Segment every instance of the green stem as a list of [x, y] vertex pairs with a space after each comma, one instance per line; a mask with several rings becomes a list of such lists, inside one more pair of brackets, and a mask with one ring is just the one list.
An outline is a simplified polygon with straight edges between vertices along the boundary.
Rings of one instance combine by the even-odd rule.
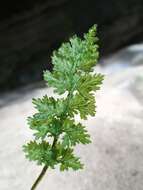
[[[44, 166], [40, 174], [34, 183], [31, 188], [31, 190], [35, 190], [38, 185], [44, 176], [48, 168], [47, 166]], [[67, 105], [64, 113], [66, 113], [67, 110], [69, 105], [68, 106], [69, 102], [70, 96], [71, 98], [73, 94], [72, 91], [70, 92], [69, 93], [67, 97]], [[52, 149], [54, 149], [56, 145], [58, 138], [59, 137], [54, 137], [53, 144], [52, 145]]]
[[[31, 188], [31, 190], [35, 190], [38, 185], [44, 176], [48, 168], [49, 167], [45, 165], [42, 170], [40, 174], [34, 183]], [[52, 148], [53, 150], [55, 146], [58, 139], [55, 137], [53, 141]]]
[[31, 190], [35, 190], [38, 185], [44, 176], [48, 168], [47, 166], [44, 166], [40, 174], [34, 183], [31, 188]]

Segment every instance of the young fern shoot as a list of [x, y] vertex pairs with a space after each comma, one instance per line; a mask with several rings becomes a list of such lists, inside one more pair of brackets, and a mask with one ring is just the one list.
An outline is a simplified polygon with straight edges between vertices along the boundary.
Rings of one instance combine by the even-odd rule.
[[48, 97], [46, 94], [43, 98], [33, 99], [33, 103], [37, 111], [33, 116], [28, 118], [28, 123], [31, 129], [35, 131], [35, 140], [31, 141], [22, 147], [23, 148], [27, 158], [31, 161], [36, 161], [38, 165], [44, 165], [43, 170], [33, 185], [31, 190], [35, 189], [49, 167], [50, 168], [54, 169], [57, 164], [62, 172], [71, 168], [74, 170], [78, 170], [83, 168], [83, 164], [80, 162], [80, 158], [74, 154], [74, 148], [78, 143], [87, 144], [91, 142], [90, 137], [85, 127], [80, 123], [75, 122], [74, 116], [79, 113], [81, 119], [86, 120], [90, 116], [95, 116], [96, 111], [95, 108], [95, 97], [94, 92], [100, 89], [103, 79], [103, 75], [99, 74], [93, 74], [93, 70], [98, 60], [99, 56], [96, 33], [96, 26], [93, 26], [89, 31], [82, 39], [74, 35], [67, 43], [63, 43], [59, 49], [53, 52], [52, 58], [53, 68], [53, 72], [45, 71], [44, 74], [44, 78], [48, 85], [49, 86], [54, 88], [54, 92], [61, 96], [65, 98], [60, 98]]

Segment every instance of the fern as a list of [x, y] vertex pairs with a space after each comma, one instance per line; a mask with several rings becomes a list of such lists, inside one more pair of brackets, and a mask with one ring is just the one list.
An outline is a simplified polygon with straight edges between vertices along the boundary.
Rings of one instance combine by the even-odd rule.
[[[44, 78], [48, 85], [49, 86], [54, 88], [54, 92], [64, 96], [65, 98], [59, 98], [48, 97], [46, 94], [43, 98], [33, 99], [33, 103], [37, 111], [33, 116], [28, 118], [28, 125], [34, 132], [35, 140], [30, 142], [23, 146], [23, 149], [26, 154], [26, 157], [31, 161], [36, 161], [40, 165], [45, 165], [40, 175], [30, 190], [34, 190], [44, 175], [47, 169], [50, 168], [54, 169], [57, 164], [61, 171], [67, 170], [70, 168], [74, 170], [82, 169], [83, 165], [78, 157], [74, 153], [74, 146], [80, 143], [83, 144], [87, 144], [91, 142], [90, 137], [85, 127], [80, 123], [75, 122], [74, 117], [76, 114], [80, 114], [81, 119], [86, 119], [90, 116], [95, 116], [96, 110], [94, 92], [100, 89], [103, 79], [103, 75], [99, 74], [93, 74], [93, 69], [97, 62], [99, 57], [96, 33], [96, 26], [93, 26], [86, 35], [85, 33], [83, 40], [76, 36], [73, 36], [67, 43], [63, 43], [58, 50], [53, 52], [52, 58], [53, 68], [53, 72], [44, 71]], [[53, 141], [51, 144], [51, 137]]]

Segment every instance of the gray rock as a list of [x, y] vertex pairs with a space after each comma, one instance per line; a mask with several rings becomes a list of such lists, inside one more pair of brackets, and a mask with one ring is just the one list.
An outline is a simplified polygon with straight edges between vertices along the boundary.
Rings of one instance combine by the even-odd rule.
[[[142, 190], [143, 184], [143, 119], [143, 86], [142, 81], [138, 81], [138, 77], [142, 76], [143, 70], [143, 66], [132, 66], [134, 67], [125, 68], [116, 73], [106, 72], [106, 70], [100, 67], [96, 70], [106, 74], [104, 84], [100, 92], [96, 94], [97, 98], [97, 114], [95, 118], [89, 118], [88, 121], [84, 121], [92, 137], [92, 144], [85, 146], [77, 146], [76, 153], [82, 158], [82, 162], [86, 165], [83, 171], [73, 172], [72, 171], [60, 173], [57, 167], [56, 171], [49, 170], [37, 189], [42, 190], [52, 189], [53, 190], [74, 190], [72, 189], [81, 190]], [[5, 190], [13, 190], [17, 189], [24, 190], [30, 189], [30, 187], [40, 172], [42, 167], [34, 165], [35, 163], [27, 161], [24, 156], [21, 146], [27, 141], [32, 138], [32, 132], [26, 124], [26, 118], [34, 112], [31, 102], [31, 98], [41, 96], [47, 93], [48, 95], [52, 96], [53, 92], [51, 88], [28, 88], [21, 92], [17, 91], [16, 92], [1, 98], [1, 103], [6, 99], [4, 98], [16, 97], [16, 99], [12, 98], [10, 103], [4, 104], [0, 111], [1, 130], [0, 137], [0, 158], [1, 162], [0, 167], [0, 189]], [[79, 120], [78, 116], [76, 119]]]

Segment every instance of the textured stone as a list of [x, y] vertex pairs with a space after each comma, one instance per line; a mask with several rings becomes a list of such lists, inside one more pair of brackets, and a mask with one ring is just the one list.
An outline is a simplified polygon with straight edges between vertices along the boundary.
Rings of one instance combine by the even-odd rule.
[[[56, 190], [62, 190], [66, 189], [71, 190], [75, 189], [80, 190], [142, 190], [143, 184], [143, 129], [142, 125], [143, 121], [143, 95], [142, 90], [143, 82], [141, 78], [143, 71], [143, 66], [132, 66], [127, 67], [122, 67], [122, 70], [115, 72], [104, 67], [95, 68], [97, 69], [95, 70], [106, 74], [104, 84], [97, 96], [97, 114], [95, 118], [89, 118], [89, 120], [85, 122], [92, 137], [92, 144], [85, 146], [77, 146], [76, 153], [81, 156], [82, 160], [85, 164], [85, 169], [78, 172], [72, 172], [72, 171], [61, 173], [57, 170], [55, 171], [49, 170], [39, 186], [38, 186], [37, 190], [45, 190], [49, 189]], [[31, 102], [31, 98], [41, 96], [47, 93], [50, 97], [53, 93], [52, 88], [40, 88], [42, 87], [33, 88], [29, 87], [4, 96], [0, 98], [0, 104], [3, 105], [0, 110], [1, 131], [0, 136], [0, 154], [1, 160], [0, 171], [0, 189], [5, 190], [13, 190], [17, 189], [24, 190], [30, 189], [30, 187], [40, 172], [42, 168], [37, 166], [32, 161], [31, 163], [24, 158], [24, 154], [21, 147], [26, 141], [32, 138], [32, 132], [26, 124], [26, 118], [34, 112]], [[114, 64], [119, 63], [120, 59], [125, 62], [120, 54], [115, 55], [108, 58], [110, 62], [114, 60]], [[76, 119], [79, 120], [78, 116]]]

